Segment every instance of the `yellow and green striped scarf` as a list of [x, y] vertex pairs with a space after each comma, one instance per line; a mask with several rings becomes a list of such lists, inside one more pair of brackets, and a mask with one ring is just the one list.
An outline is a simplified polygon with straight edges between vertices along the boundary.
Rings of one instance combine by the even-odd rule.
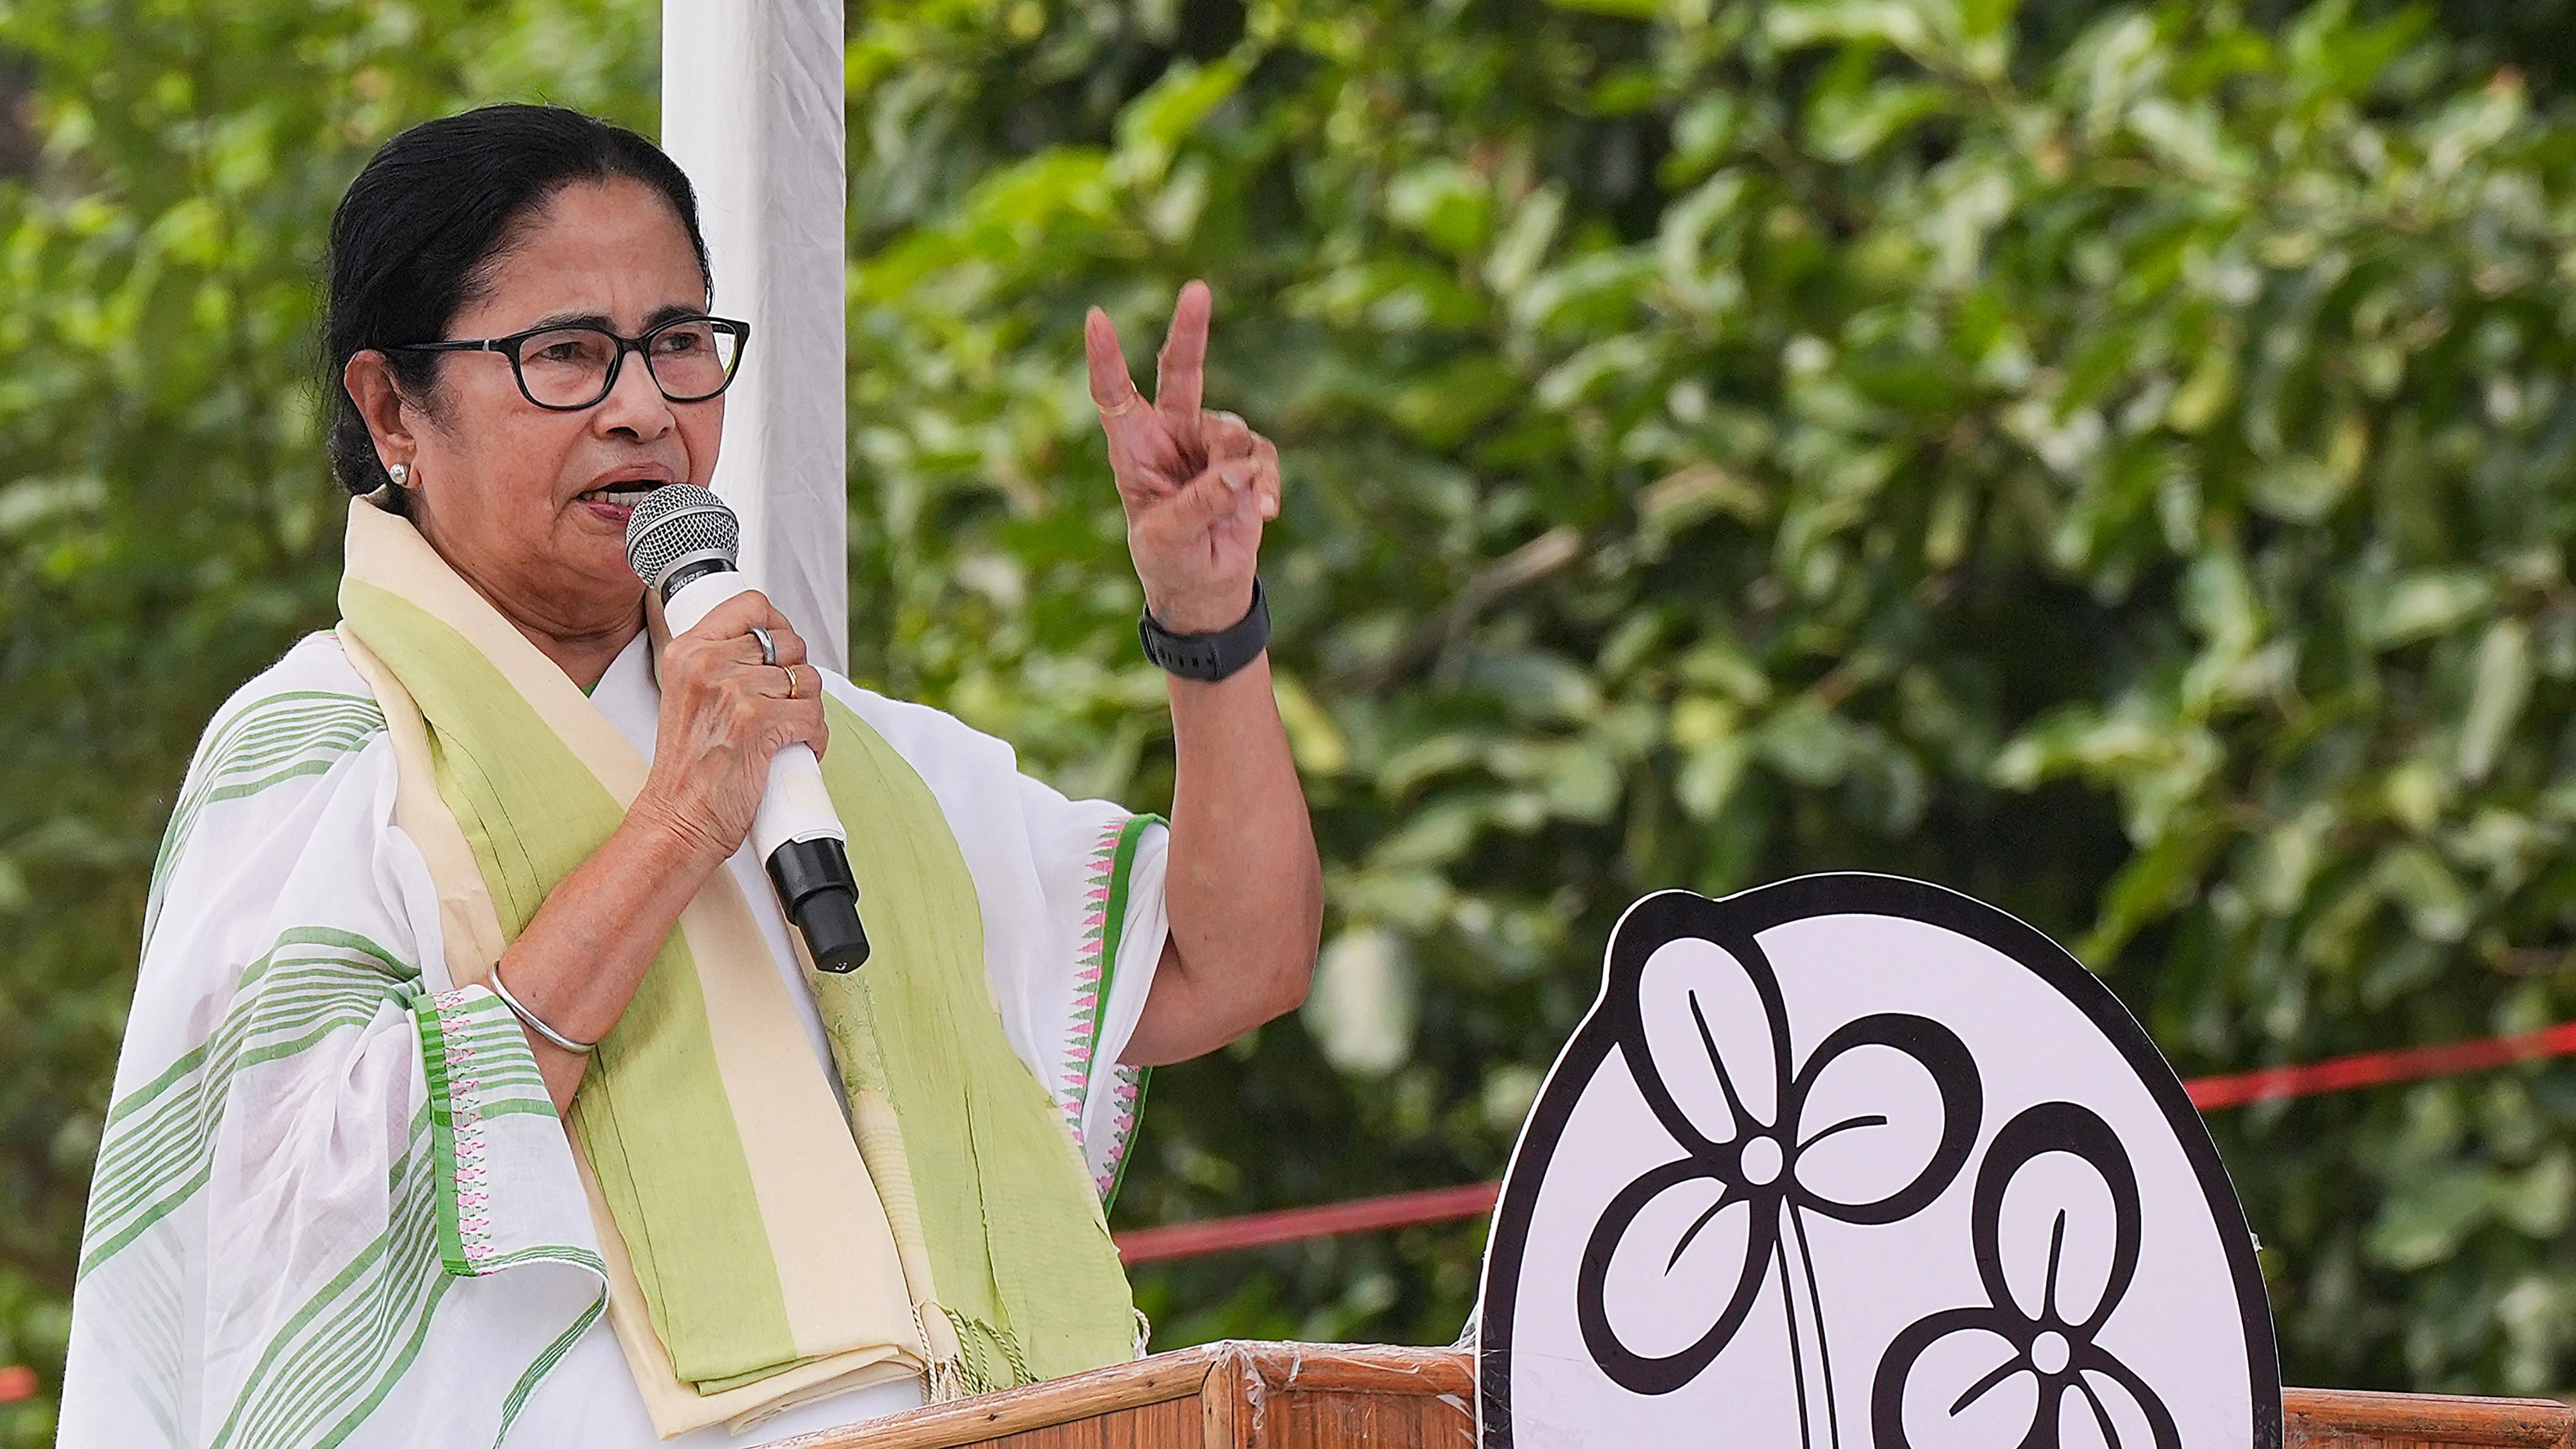
[[[980, 907], [969, 871], [931, 790], [886, 741], [837, 701], [826, 701], [834, 746], [824, 755], [825, 782], [844, 820], [868, 822], [849, 842], [875, 952], [853, 976], [809, 975], [840, 1072], [844, 1104], [815, 1071], [790, 999], [730, 872], [717, 871], [687, 908], [591, 1066], [568, 1123], [611, 1275], [610, 1315], [660, 1434], [722, 1421], [741, 1426], [796, 1403], [902, 1374], [924, 1374], [935, 1400], [1053, 1377], [1129, 1357], [1134, 1331], [1130, 1294], [1077, 1149], [1045, 1091], [1008, 1045], [985, 981]], [[605, 842], [648, 767], [574, 684], [447, 566], [407, 522], [361, 499], [351, 507], [340, 634], [384, 706], [401, 771], [396, 818], [420, 847], [439, 889], [447, 962], [457, 985], [479, 982], [559, 881]]]

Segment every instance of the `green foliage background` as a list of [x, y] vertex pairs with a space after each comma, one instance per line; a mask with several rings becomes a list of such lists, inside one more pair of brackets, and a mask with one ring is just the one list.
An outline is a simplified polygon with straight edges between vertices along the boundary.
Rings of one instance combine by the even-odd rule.
[[[1206, 275], [1219, 295], [1212, 396], [1280, 440], [1291, 490], [1267, 549], [1282, 696], [1328, 861], [1328, 949], [1310, 1007], [1212, 1059], [1161, 1072], [1118, 1218], [1134, 1225], [1489, 1177], [1592, 986], [1609, 922], [1646, 889], [1727, 890], [1811, 869], [1897, 869], [1994, 899], [2078, 948], [2189, 1074], [2534, 1026], [2576, 1015], [2576, 592], [2567, 555], [2576, 500], [2576, 152], [2561, 0], [2435, 8], [1983, 0], [923, 0], [850, 8], [853, 673], [1004, 735], [1061, 786], [1158, 806], [1171, 779], [1159, 683], [1131, 643], [1136, 593], [1078, 365], [1081, 308], [1108, 304], [1143, 367], [1176, 283]], [[366, 152], [404, 124], [492, 98], [551, 98], [651, 129], [658, 41], [645, 0], [0, 0], [0, 1357], [58, 1372], [70, 1272], [152, 852], [197, 729], [225, 694], [330, 613], [339, 510], [314, 437], [314, 272], [328, 210]], [[2214, 1124], [2259, 1232], [2294, 1381], [2524, 1393], [2576, 1382], [2576, 1068], [2542, 1067], [2224, 1114]], [[1446, 1342], [1473, 1302], [1476, 1232], [1459, 1225], [1157, 1268], [1138, 1275], [1163, 1347], [1225, 1334]], [[42, 1441], [44, 1396], [0, 1413], [0, 1433]]]

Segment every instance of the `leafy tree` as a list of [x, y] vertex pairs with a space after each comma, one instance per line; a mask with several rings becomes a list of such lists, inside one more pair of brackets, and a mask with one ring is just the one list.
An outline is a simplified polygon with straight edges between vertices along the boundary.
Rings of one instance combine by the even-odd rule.
[[[1134, 590], [1078, 361], [1081, 308], [1100, 300], [1140, 339], [1188, 275], [1218, 286], [1215, 396], [1282, 442], [1291, 492], [1267, 549], [1283, 696], [1330, 870], [1329, 948], [1311, 1007], [1215, 1058], [1162, 1072], [1118, 1217], [1140, 1223], [1490, 1177], [1593, 982], [1609, 922], [1648, 888], [1730, 889], [1810, 869], [1899, 869], [1997, 900], [2079, 947], [2190, 1072], [2530, 1026], [2576, 1012], [2576, 880], [2561, 859], [2576, 813], [2576, 591], [2568, 581], [2576, 142], [2528, 5], [2485, 10], [1865, 0], [929, 0], [851, 9], [854, 672], [1003, 734], [1059, 785], [1156, 806], [1170, 791], [1160, 683], [1133, 650]], [[403, 124], [490, 98], [551, 98], [650, 126], [657, 41], [647, 0], [0, 0], [0, 401], [0, 1357], [57, 1372], [70, 1270], [151, 859], [194, 735], [226, 693], [331, 613], [339, 509], [313, 434], [313, 279], [328, 211], [364, 154]], [[2262, 1237], [2292, 1376], [2303, 1381], [2497, 1391], [2565, 1386], [2575, 1352], [2576, 1073], [2536, 1068], [2227, 1114], [2217, 1128]], [[1143, 1271], [1164, 1346], [1225, 1333], [1445, 1341], [1472, 1303], [1477, 1240], [1463, 1225]], [[0, 1412], [0, 1433], [45, 1438], [44, 1401]]]
[[[1124, 1215], [1142, 1222], [1490, 1175], [1591, 984], [1609, 922], [1641, 891], [1679, 883], [1714, 892], [1815, 868], [1893, 868], [2011, 906], [2079, 947], [2192, 1071], [2539, 1024], [2569, 1008], [2566, 710], [2576, 639], [2567, 578], [2570, 130], [2415, 10], [2056, 7], [2020, 17], [2008, 3], [1347, 4], [1145, 10], [970, 3], [878, 14], [854, 43], [857, 632], [865, 670], [1010, 736], [1069, 783], [1151, 801], [1168, 780], [1073, 352], [1081, 305], [1104, 298], [1139, 332], [1185, 275], [1217, 282], [1217, 396], [1284, 440], [1294, 485], [1269, 557], [1286, 703], [1331, 868], [1332, 936], [1306, 1023], [1164, 1075]], [[2565, 1382], [2571, 1170], [2567, 1074], [2544, 1069], [2231, 1114], [2219, 1128], [2266, 1244], [2292, 1374], [2313, 1381], [2523, 1390]], [[1473, 1234], [1446, 1228], [1147, 1272], [1167, 1342], [1225, 1331], [1445, 1339], [1473, 1295]]]

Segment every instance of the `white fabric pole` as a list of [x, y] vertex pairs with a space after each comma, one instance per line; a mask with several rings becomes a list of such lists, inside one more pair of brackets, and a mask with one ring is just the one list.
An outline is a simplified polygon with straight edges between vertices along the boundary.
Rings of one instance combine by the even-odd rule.
[[742, 516], [745, 567], [810, 643], [813, 658], [838, 670], [847, 665], [844, 39], [842, 0], [663, 0], [662, 143], [695, 185], [715, 277], [716, 312], [750, 322], [752, 339], [740, 374], [730, 390], [722, 457], [712, 484]]

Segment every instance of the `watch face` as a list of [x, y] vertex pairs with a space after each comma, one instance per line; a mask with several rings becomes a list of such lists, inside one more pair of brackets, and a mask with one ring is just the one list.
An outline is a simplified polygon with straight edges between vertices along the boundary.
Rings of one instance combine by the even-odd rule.
[[1262, 584], [1255, 578], [1251, 604], [1244, 618], [1224, 631], [1211, 634], [1181, 635], [1170, 632], [1147, 610], [1140, 615], [1139, 637], [1148, 660], [1174, 676], [1209, 682], [1221, 681], [1244, 667], [1267, 650], [1269, 621]]
[[1517, 1148], [1496, 1215], [1480, 1307], [1479, 1412], [1484, 1448], [1724, 1443], [1783, 1449], [1972, 1449], [2097, 1444], [2118, 1449], [2279, 1449], [2282, 1423], [2272, 1324], [2246, 1221], [2201, 1120], [2153, 1044], [2099, 980], [2037, 931], [1966, 896], [1886, 876], [1806, 877], [1716, 901], [1677, 891], [1645, 898], [1614, 931], [1601, 995], [1552, 1072]]

